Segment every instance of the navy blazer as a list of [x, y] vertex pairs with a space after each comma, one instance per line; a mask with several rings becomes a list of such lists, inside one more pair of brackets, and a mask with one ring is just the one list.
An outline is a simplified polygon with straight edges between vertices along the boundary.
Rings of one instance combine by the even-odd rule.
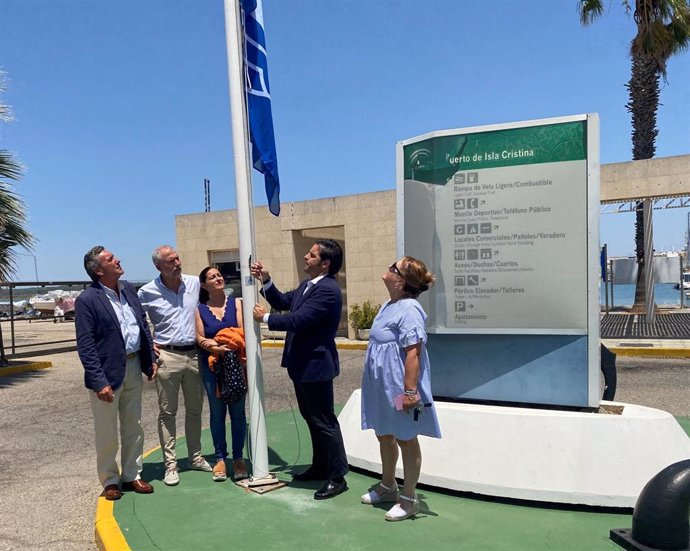
[[[126, 349], [117, 316], [103, 288], [97, 282], [80, 294], [75, 303], [75, 322], [78, 354], [85, 371], [85, 387], [97, 392], [109, 385], [114, 391], [122, 385], [126, 372]], [[151, 376], [154, 359], [152, 338], [139, 300], [135, 289], [131, 283], [124, 281], [122, 292], [135, 315], [140, 329], [140, 339], [141, 343], [139, 354], [142, 373]]]
[[339, 325], [342, 309], [342, 298], [341, 291], [334, 277], [329, 275], [323, 278], [304, 294], [308, 281], [304, 281], [293, 291], [282, 293], [272, 284], [265, 292], [265, 298], [274, 309], [290, 312], [285, 314], [271, 313], [268, 320], [269, 329], [287, 331], [287, 335], [281, 365], [287, 368], [290, 378], [296, 382], [311, 382], [331, 380], [339, 374], [339, 359], [334, 339]]

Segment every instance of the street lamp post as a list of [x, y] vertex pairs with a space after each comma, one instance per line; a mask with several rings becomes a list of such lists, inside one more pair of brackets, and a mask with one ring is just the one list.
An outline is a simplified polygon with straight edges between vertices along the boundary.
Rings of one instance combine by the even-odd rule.
[[33, 257], [34, 267], [35, 277], [35, 281], [38, 282], [39, 281], [38, 274], [37, 263], [37, 259], [36, 255], [29, 253], [15, 253], [21, 256]]

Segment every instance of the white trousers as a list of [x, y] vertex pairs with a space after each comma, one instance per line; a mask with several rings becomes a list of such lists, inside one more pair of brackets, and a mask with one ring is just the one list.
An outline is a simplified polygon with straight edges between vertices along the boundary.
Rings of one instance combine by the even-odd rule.
[[[143, 446], [144, 434], [141, 424], [143, 377], [139, 358], [137, 354], [134, 358], [127, 360], [126, 375], [122, 386], [115, 391], [113, 402], [100, 401], [95, 391], [89, 391], [93, 415], [97, 458], [97, 469], [100, 482], [104, 486], [133, 481], [140, 478], [143, 465]], [[119, 420], [119, 437], [121, 444], [121, 475], [116, 460], [118, 448], [118, 418]]]
[[189, 461], [198, 461], [201, 457], [201, 418], [205, 392], [200, 375], [196, 350], [184, 352], [161, 350], [158, 360], [158, 372], [156, 380], [159, 407], [158, 428], [159, 437], [166, 467], [176, 466], [176, 417], [178, 409], [179, 390], [182, 390], [185, 406], [185, 432]]

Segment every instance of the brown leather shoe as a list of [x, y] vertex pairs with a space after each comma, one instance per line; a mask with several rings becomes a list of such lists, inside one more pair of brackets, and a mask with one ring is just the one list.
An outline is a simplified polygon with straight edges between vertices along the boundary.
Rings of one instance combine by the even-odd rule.
[[233, 460], [233, 477], [235, 481], [246, 479], [248, 478], [248, 473], [247, 468], [242, 458]]
[[133, 491], [136, 493], [144, 494], [148, 494], [153, 493], [154, 489], [150, 484], [142, 479], [138, 479], [130, 482], [122, 482], [122, 489], [126, 491]]
[[120, 499], [122, 495], [120, 490], [116, 484], [110, 484], [105, 487], [103, 494], [106, 500], [114, 501]]

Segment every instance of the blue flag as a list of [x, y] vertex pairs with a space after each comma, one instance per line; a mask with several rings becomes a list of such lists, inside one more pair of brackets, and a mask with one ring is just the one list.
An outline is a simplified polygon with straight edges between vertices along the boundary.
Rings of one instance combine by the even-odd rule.
[[252, 161], [255, 169], [264, 174], [269, 211], [278, 217], [280, 210], [278, 168], [272, 115], [270, 91], [268, 76], [266, 48], [261, 0], [240, 0], [243, 13], [247, 97], [250, 135], [252, 146]]

